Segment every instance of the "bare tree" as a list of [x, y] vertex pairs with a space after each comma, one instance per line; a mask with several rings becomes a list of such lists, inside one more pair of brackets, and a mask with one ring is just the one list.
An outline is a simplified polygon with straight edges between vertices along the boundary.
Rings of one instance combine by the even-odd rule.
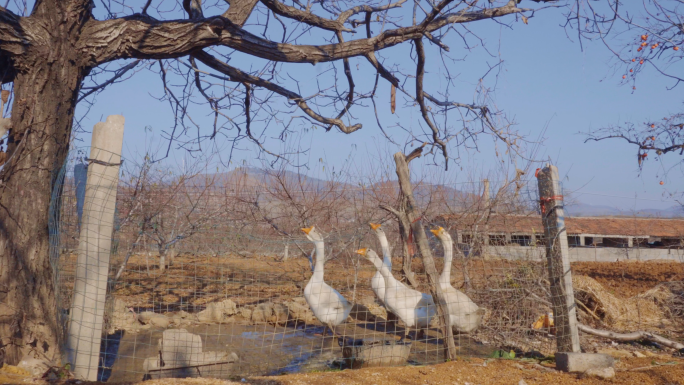
[[[143, 237], [144, 237], [156, 246], [159, 259], [159, 268], [162, 272], [171, 264], [176, 245], [194, 236], [221, 216], [222, 212], [218, 206], [216, 186], [216, 174], [209, 174], [207, 169], [210, 159], [199, 157], [184, 163], [184, 167], [166, 166], [152, 162], [153, 154], [147, 153], [141, 163], [127, 168], [126, 173], [131, 178], [124, 177], [121, 203], [124, 213], [121, 228], [129, 224], [128, 236], [135, 239], [131, 244], [134, 248]], [[125, 267], [129, 253], [120, 267], [121, 272]]]
[[[476, 39], [466, 24], [508, 16], [511, 23], [521, 15], [532, 16], [534, 9], [518, 8], [518, 1], [415, 1], [411, 17], [400, 17], [404, 0], [393, 2], [340, 0], [284, 3], [277, 0], [251, 0], [211, 1], [185, 0], [181, 11], [178, 2], [159, 0], [140, 2], [102, 0], [96, 4], [94, 0], [17, 0], [0, 7], [0, 74], [3, 84], [11, 83], [11, 128], [7, 136], [6, 160], [0, 175], [0, 301], [9, 309], [0, 320], [0, 333], [9, 364], [15, 364], [37, 345], [46, 356], [58, 358], [59, 337], [52, 276], [48, 255], [48, 210], [52, 184], [51, 172], [64, 162], [74, 127], [79, 128], [80, 119], [74, 120], [77, 103], [87, 110], [94, 97], [107, 86], [127, 79], [138, 70], [156, 71], [162, 83], [162, 100], [169, 103], [176, 120], [168, 132], [169, 142], [192, 151], [200, 150], [203, 141], [225, 136], [235, 147], [246, 140], [276, 160], [283, 155], [265, 146], [266, 130], [274, 130], [272, 137], [284, 137], [305, 126], [313, 125], [350, 134], [363, 127], [353, 121], [352, 110], [370, 99], [374, 104], [378, 82], [369, 91], [355, 85], [349, 59], [358, 57], [370, 63], [372, 70], [405, 95], [407, 104], [419, 107], [425, 125], [411, 130], [413, 139], [429, 143], [449, 161], [449, 143], [459, 146], [473, 144], [476, 136], [483, 133], [513, 146], [518, 138], [499, 111], [487, 105], [486, 88], [481, 99], [470, 102], [457, 102], [425, 89], [423, 81], [428, 56], [422, 40], [428, 39], [444, 63], [449, 63], [447, 39]], [[331, 64], [327, 77], [334, 80], [309, 97], [298, 92], [299, 84], [284, 73], [284, 63]], [[416, 70], [407, 75], [379, 56], [378, 51], [405, 43], [414, 45], [416, 57]], [[195, 122], [189, 106], [202, 100], [215, 119], [208, 131]], [[237, 68], [233, 56], [254, 59], [250, 70]], [[301, 113], [296, 124], [284, 118], [297, 108]], [[352, 35], [358, 27], [365, 29], [365, 38]], [[340, 66], [344, 75], [339, 86], [335, 74]], [[273, 104], [280, 97], [288, 103]]]
[[[684, 80], [682, 73], [682, 66], [684, 58], [684, 5], [681, 1], [663, 0], [650, 0], [632, 4], [628, 7], [616, 0], [605, 0], [597, 2], [586, 2], [586, 7], [578, 3], [570, 12], [568, 26], [578, 29], [580, 38], [599, 39], [614, 56], [614, 64], [622, 79], [622, 84], [630, 86], [636, 93], [638, 80], [644, 73], [653, 72], [672, 81], [668, 91], [677, 88]], [[601, 141], [609, 139], [617, 139], [629, 144], [636, 152], [636, 160], [640, 169], [645, 161], [662, 157], [668, 154], [678, 159], [676, 163], [684, 162], [684, 112], [675, 112], [659, 119], [640, 122], [627, 122], [623, 124], [604, 127], [588, 134], [586, 141]]]

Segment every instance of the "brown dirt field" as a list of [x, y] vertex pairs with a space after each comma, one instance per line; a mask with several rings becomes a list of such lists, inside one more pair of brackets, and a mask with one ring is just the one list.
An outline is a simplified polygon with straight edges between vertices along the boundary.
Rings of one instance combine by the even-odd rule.
[[[540, 365], [533, 361], [517, 360], [486, 360], [480, 359], [460, 360], [432, 366], [388, 368], [370, 368], [337, 372], [323, 372], [289, 375], [274, 377], [258, 377], [249, 379], [245, 382], [234, 382], [211, 379], [174, 379], [154, 380], [137, 383], [144, 385], [223, 385], [242, 384], [265, 385], [304, 385], [357, 384], [361, 385], [420, 384], [439, 384], [518, 385], [522, 379], [528, 385], [543, 384], [551, 384], [568, 385], [572, 384], [593, 385], [610, 383], [615, 384], [669, 385], [684, 384], [684, 359], [661, 356], [644, 358], [623, 358], [616, 363], [616, 377], [607, 380], [585, 377], [580, 374], [558, 372], [550, 368], [551, 364]], [[19, 376], [0, 377], [1, 383], [22, 383], [47, 384], [46, 382]], [[70, 384], [89, 385], [100, 384], [88, 382], [63, 381], [52, 383], [58, 385]]]
[[661, 282], [674, 281], [684, 281], [684, 263], [659, 261], [651, 261], [647, 262], [620, 262], [608, 263], [586, 262], [576, 262], [571, 264], [573, 274], [579, 274], [588, 276], [594, 278], [613, 294], [619, 297], [628, 298], [646, 291], [652, 288]]
[[[182, 303], [201, 309], [204, 304], [224, 297], [235, 298], [238, 305], [270, 299], [300, 295], [311, 273], [306, 259], [298, 257], [282, 262], [271, 256], [245, 257], [231, 255], [218, 257], [187, 255], [178, 256], [175, 263], [165, 274], [160, 274], [156, 266], [152, 266], [151, 275], [147, 275], [145, 258], [133, 255], [123, 279], [125, 284], [117, 287], [113, 293], [132, 306], [142, 308], [170, 308]], [[475, 358], [425, 367], [376, 368], [335, 372], [319, 372], [250, 379], [248, 383], [257, 385], [334, 384], [466, 384], [518, 384], [522, 378], [528, 384], [592, 384], [609, 383], [642, 384], [684, 384], [684, 359], [663, 355], [658, 357], [621, 359], [617, 365], [617, 377], [610, 380], [583, 378], [577, 375], [544, 370], [532, 363], [520, 360], [491, 360], [483, 367], [485, 360]], [[648, 262], [577, 262], [572, 264], [573, 274], [591, 276], [617, 297], [628, 298], [645, 292], [662, 282], [673, 281], [684, 281], [684, 263], [652, 261]], [[515, 288], [517, 284], [532, 283], [536, 277], [543, 277], [546, 272], [543, 263], [502, 260], [470, 259], [468, 263], [471, 284], [476, 288]], [[347, 258], [330, 261], [326, 266], [326, 281], [350, 299], [354, 286], [354, 270]], [[374, 270], [362, 261], [356, 288], [356, 299], [372, 295], [368, 284]], [[147, 381], [145, 385], [226, 385], [232, 382], [211, 379], [189, 380]], [[458, 260], [454, 264], [452, 281], [457, 288], [464, 282]], [[420, 260], [414, 260], [414, 270], [424, 288], [426, 281]], [[227, 283], [226, 278], [233, 274], [242, 275], [240, 284]], [[401, 259], [394, 258], [395, 275], [400, 270]], [[591, 338], [603, 346], [608, 340]], [[656, 363], [676, 362], [676, 365], [652, 365]], [[441, 271], [441, 259], [437, 258], [437, 268]], [[0, 378], [0, 383], [7, 383], [7, 378]]]
[[[226, 255], [216, 256], [180, 254], [166, 273], [160, 274], [156, 257], [149, 258], [151, 272], [147, 273], [147, 259], [141, 255], [132, 255], [122, 279], [123, 285], [117, 285], [114, 294], [125, 299], [127, 304], [138, 308], [173, 307], [181, 303], [192, 306], [201, 306], [227, 295], [237, 298], [236, 303], [243, 301], [250, 302], [258, 299], [297, 295], [303, 288], [311, 274], [308, 261], [301, 257], [295, 257], [283, 262], [272, 256], [252, 256]], [[669, 262], [617, 262], [613, 263], [587, 262], [572, 263], [573, 274], [586, 275], [595, 279], [616, 296], [626, 298], [645, 292], [663, 281], [684, 281], [684, 263]], [[542, 277], [547, 273], [543, 263], [535, 262], [472, 258], [465, 263], [473, 289], [511, 287], [515, 280], [530, 281], [534, 277]], [[364, 261], [360, 262], [356, 285], [354, 279], [354, 268], [348, 258], [340, 258], [326, 263], [326, 281], [346, 296], [352, 296], [355, 285], [357, 299], [371, 294], [369, 282], [374, 272], [372, 266]], [[465, 287], [462, 260], [457, 259], [454, 263], [452, 282], [456, 288]], [[421, 261], [416, 257], [412, 266], [422, 290], [428, 291], [427, 281]], [[241, 287], [230, 288], [225, 279], [236, 273], [243, 278]], [[72, 274], [74, 256], [65, 260], [63, 274], [66, 278]], [[400, 277], [401, 258], [393, 258], [395, 276]], [[65, 278], [63, 286], [65, 290], [70, 290], [72, 282]], [[441, 258], [436, 258], [436, 268], [441, 271]], [[251, 287], [244, 287], [249, 282]]]
[[[276, 379], [270, 379], [263, 385], [290, 385], [369, 384], [378, 385], [401, 384], [455, 384], [502, 385], [506, 384], [517, 385], [523, 379], [528, 385], [541, 384], [557, 384], [561, 385], [578, 384], [603, 384], [608, 383], [652, 385], [659, 384], [684, 384], [684, 360], [668, 360], [668, 362], [676, 362], [678, 365], [657, 366], [651, 365], [652, 359], [644, 358], [640, 359], [629, 359], [619, 362], [616, 366], [616, 377], [608, 380], [593, 378], [581, 378], [582, 375], [543, 370], [533, 363], [516, 360], [492, 360], [487, 362], [487, 366], [483, 366], [485, 360], [476, 359], [453, 362], [427, 367], [372, 368], [331, 373], [312, 373], [283, 376]], [[635, 372], [635, 368], [644, 368]]]

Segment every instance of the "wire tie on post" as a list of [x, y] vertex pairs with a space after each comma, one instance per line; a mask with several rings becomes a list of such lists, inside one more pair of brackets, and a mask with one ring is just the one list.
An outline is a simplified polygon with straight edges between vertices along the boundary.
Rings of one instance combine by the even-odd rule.
[[84, 158], [86, 162], [98, 164], [104, 166], [120, 166], [123, 164], [124, 160], [125, 159], [120, 159], [122, 160], [118, 163], [112, 163], [106, 162], [99, 160], [96, 159]]
[[542, 213], [545, 213], [545, 203], [553, 200], [554, 201], [563, 200], [563, 196], [561, 195], [556, 195], [554, 196], [548, 197], [544, 197], [540, 198], [540, 205]]

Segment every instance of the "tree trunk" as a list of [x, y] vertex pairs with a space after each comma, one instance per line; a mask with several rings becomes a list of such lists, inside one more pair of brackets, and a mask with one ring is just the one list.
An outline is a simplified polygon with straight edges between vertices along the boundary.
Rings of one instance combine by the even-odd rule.
[[16, 76], [14, 80], [14, 100], [12, 108], [12, 126], [8, 142], [8, 161], [0, 172], [0, 336], [8, 364], [16, 364], [28, 353], [59, 362], [61, 329], [56, 302], [52, 268], [49, 253], [48, 212], [55, 172], [62, 166], [67, 153], [77, 96], [82, 80], [90, 69], [76, 65], [76, 49], [68, 44], [79, 31], [73, 22], [83, 22], [72, 8], [66, 11], [59, 4], [52, 9], [41, 2], [32, 15], [42, 20], [31, 32], [43, 45], [29, 45], [22, 55], [13, 59]]
[[437, 272], [425, 232], [422, 226], [416, 210], [416, 203], [412, 193], [408, 164], [410, 160], [419, 156], [423, 147], [421, 147], [407, 156], [400, 152], [394, 154], [396, 166], [396, 172], [398, 177], [400, 188], [406, 199], [406, 213], [418, 245], [427, 276], [431, 294], [437, 308], [437, 313], [443, 328], [445, 351], [445, 357], [451, 360], [456, 360], [456, 350], [447, 302], [444, 293], [441, 288], [438, 281], [439, 276]]
[[415, 253], [415, 248], [410, 244], [411, 240], [410, 231], [410, 222], [406, 213], [406, 198], [403, 193], [401, 193], [400, 206], [398, 218], [398, 221], [402, 244], [403, 255], [402, 270], [403, 275], [406, 280], [414, 289], [419, 288], [413, 271], [412, 270], [412, 260]]
[[398, 222], [402, 245], [403, 254], [402, 267], [402, 277], [415, 289], [419, 288], [412, 270], [412, 259], [415, 249], [411, 243], [410, 228], [410, 222], [406, 213], [406, 198], [402, 192], [399, 193], [399, 208], [397, 209], [383, 204], [379, 205], [380, 208], [387, 211], [395, 216]]

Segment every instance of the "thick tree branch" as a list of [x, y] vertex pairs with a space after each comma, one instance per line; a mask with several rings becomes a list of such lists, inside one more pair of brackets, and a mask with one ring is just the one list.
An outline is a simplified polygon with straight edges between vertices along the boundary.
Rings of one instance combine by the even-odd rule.
[[217, 17], [195, 21], [172, 21], [160, 22], [139, 17], [130, 17], [104, 21], [95, 21], [89, 22], [83, 35], [87, 37], [79, 48], [85, 51], [92, 51], [93, 62], [100, 63], [122, 58], [173, 58], [185, 55], [194, 50], [220, 44], [260, 58], [281, 62], [313, 63], [333, 61], [351, 57], [366, 55], [372, 52], [391, 47], [406, 41], [421, 38], [427, 32], [432, 32], [450, 24], [465, 23], [494, 18], [525, 11], [517, 7], [513, 1], [505, 6], [473, 12], [459, 12], [438, 17], [428, 24], [398, 28], [385, 31], [373, 37], [326, 45], [303, 45], [283, 44], [264, 39], [244, 30], [232, 22], [222, 17]]
[[181, 20], [161, 22], [148, 18], [137, 16], [101, 21], [91, 21], [87, 23], [82, 34], [85, 38], [80, 42], [79, 47], [82, 51], [91, 53], [92, 64], [96, 65], [118, 59], [131, 58], [148, 59], [162, 59], [175, 58], [187, 55], [199, 47], [205, 47], [219, 43], [222, 29], [227, 20], [219, 17], [204, 19], [197, 21]]
[[309, 11], [303, 11], [294, 7], [289, 6], [275, 0], [260, 0], [263, 4], [276, 14], [316, 27], [334, 32], [341, 31], [349, 32], [353, 31], [343, 26], [344, 21], [332, 20], [321, 17]]
[[406, 41], [422, 37], [426, 31], [431, 32], [450, 24], [459, 23], [465, 23], [494, 18], [525, 11], [516, 7], [513, 1], [506, 6], [474, 12], [458, 12], [437, 18], [426, 26], [421, 25], [398, 28], [385, 31], [371, 38], [353, 40], [348, 42], [316, 46], [306, 45], [279, 44], [259, 37], [232, 25], [227, 25], [221, 37], [221, 44], [252, 55], [270, 60], [282, 62], [297, 62], [314, 63], [332, 61], [352, 57], [365, 55], [371, 52], [391, 47]]
[[21, 24], [21, 18], [10, 11], [0, 6], [0, 55], [4, 52], [15, 55], [19, 55], [23, 53], [29, 43], [24, 34]]
[[237, 26], [240, 27], [244, 26], [245, 23], [251, 14], [258, 0], [231, 0], [229, 9], [223, 13], [223, 17], [229, 20]]
[[298, 105], [300, 109], [313, 119], [323, 124], [337, 126], [343, 133], [351, 133], [361, 128], [362, 124], [358, 124], [351, 126], [346, 126], [342, 120], [338, 119], [322, 117], [311, 109], [300, 95], [268, 81], [244, 72], [225, 63], [203, 51], [192, 54], [195, 58], [211, 68], [228, 76], [234, 81], [246, 83], [265, 88], [280, 95], [284, 96], [293, 101]]

